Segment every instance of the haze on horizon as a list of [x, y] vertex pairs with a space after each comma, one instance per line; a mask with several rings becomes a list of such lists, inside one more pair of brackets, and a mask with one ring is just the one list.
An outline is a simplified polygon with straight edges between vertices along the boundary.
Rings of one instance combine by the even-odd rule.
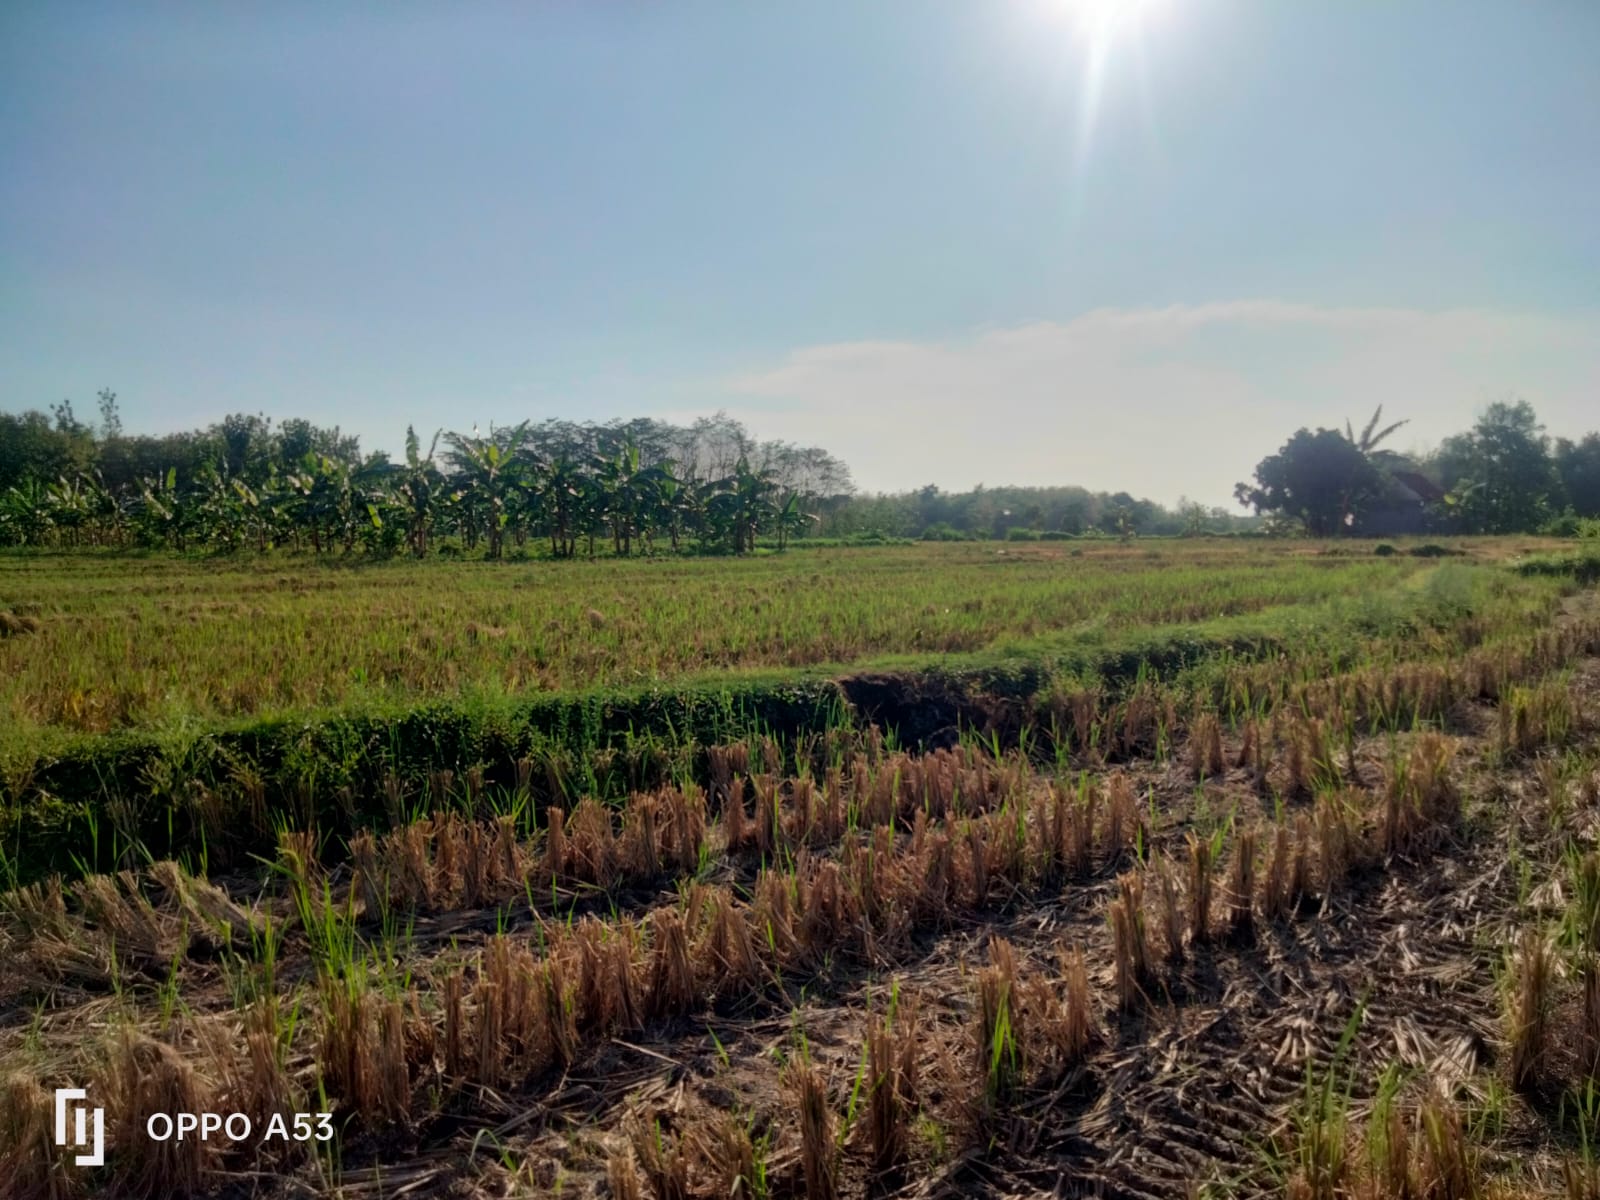
[[370, 449], [399, 450], [404, 433], [542, 418], [687, 417], [727, 409], [759, 435], [820, 444], [846, 461], [863, 490], [1060, 483], [1216, 504], [1299, 425], [1361, 423], [1380, 402], [1417, 445], [1465, 428], [1489, 399], [1526, 397], [1555, 435], [1591, 429], [1600, 394], [1600, 4], [1431, 0], [1355, 6], [1338, 0], [1134, 0], [1136, 19], [1077, 0], [814, 2], [781, 5], [15, 4], [0, 16], [0, 410], [42, 409], [67, 396], [89, 417], [98, 388], [115, 388], [130, 433], [194, 428], [240, 410], [340, 425]]

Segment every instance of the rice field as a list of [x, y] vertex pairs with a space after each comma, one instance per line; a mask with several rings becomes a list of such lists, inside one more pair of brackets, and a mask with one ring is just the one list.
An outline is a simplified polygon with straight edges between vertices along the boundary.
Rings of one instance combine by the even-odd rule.
[[[517, 564], [499, 570], [351, 571], [346, 654], [366, 655], [407, 618], [402, 581], [462, 617], [532, 638], [516, 604], [645, 643], [597, 594], [629, 579], [634, 612], [667, 611], [675, 589], [704, 622], [724, 604], [763, 631], [750, 591], [817, 617], [809, 587], [852, 614], [860, 640], [831, 642], [821, 621], [801, 629], [817, 658], [735, 658], [726, 668], [826, 667], [903, 688], [898, 707], [858, 703], [814, 728], [749, 732], [671, 752], [648, 782], [604, 789], [541, 752], [381, 774], [367, 810], [356, 779], [301, 778], [298, 801], [248, 769], [161, 785], [192, 800], [182, 835], [159, 847], [127, 836], [114, 862], [11, 882], [0, 910], [0, 1191], [16, 1196], [567, 1196], [635, 1198], [1097, 1195], [1406, 1200], [1600, 1195], [1600, 848], [1600, 600], [1567, 576], [1511, 571], [1512, 547], [1477, 544], [1452, 560], [1228, 545], [1121, 547], [1000, 563], [962, 546], [721, 563], [705, 578], [660, 563], [517, 583]], [[72, 580], [35, 630], [0, 645], [42, 644], [119, 605], [194, 641], [191, 672], [235, 651], [196, 610], [251, 594], [284, 622], [316, 620], [315, 590], [279, 589], [265, 565], [211, 577], [201, 564], [141, 563], [118, 597], [108, 561], [36, 560], [7, 568]], [[1258, 622], [1284, 635], [1267, 653], [1216, 653], [1122, 676], [1045, 672], [1032, 694], [969, 694], [949, 736], [911, 738], [910, 704], [948, 702], [928, 673], [945, 656], [1059, 655], [1062, 644], [1142, 644], [1154, 631]], [[84, 1168], [53, 1137], [56, 1087], [81, 1087], [105, 1115], [105, 1164]], [[938, 627], [973, 640], [929, 651], [902, 622], [875, 623], [873, 589], [893, 612], [983, 603]], [[208, 1137], [150, 1139], [150, 1120], [184, 1111], [239, 1118]], [[157, 720], [223, 720], [199, 678]], [[688, 642], [648, 649], [668, 680], [708, 669]], [[281, 673], [330, 685], [331, 666], [302, 654]], [[227, 856], [246, 826], [265, 852]], [[60, 802], [12, 778], [22, 803]]]
[[[951, 545], [802, 551], [749, 559], [509, 563], [455, 562], [332, 565], [292, 558], [197, 561], [162, 557], [0, 556], [0, 608], [17, 632], [0, 639], [0, 747], [51, 744], [64, 736], [188, 726], [345, 709], [394, 708], [432, 699], [638, 687], [739, 672], [845, 668], [897, 657], [932, 662], [1052, 639], [1093, 643], [1151, 627], [1196, 625], [1246, 614], [1279, 613], [1394, 593], [1438, 569], [1438, 561], [1404, 554], [1375, 558], [1370, 546], [1171, 541], [1144, 545], [1028, 546]], [[1539, 543], [1460, 542], [1473, 562], [1525, 552]]]

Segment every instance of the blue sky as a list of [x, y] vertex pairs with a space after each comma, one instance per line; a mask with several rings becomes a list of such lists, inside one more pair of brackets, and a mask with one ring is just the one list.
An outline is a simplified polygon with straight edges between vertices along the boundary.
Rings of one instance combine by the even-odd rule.
[[423, 431], [540, 417], [684, 416], [728, 408], [758, 433], [828, 445], [867, 487], [1071, 482], [1216, 503], [1298, 424], [1360, 421], [1381, 401], [1420, 446], [1466, 425], [1488, 399], [1521, 394], [1563, 435], [1600, 423], [1600, 3], [1456, 0], [1144, 0], [1108, 34], [1071, 0], [762, 3], [300, 4], [19, 3], [0, 7], [0, 402], [9, 411], [117, 389], [131, 430], [187, 428], [241, 409], [341, 424], [373, 448], [397, 449], [408, 421]]

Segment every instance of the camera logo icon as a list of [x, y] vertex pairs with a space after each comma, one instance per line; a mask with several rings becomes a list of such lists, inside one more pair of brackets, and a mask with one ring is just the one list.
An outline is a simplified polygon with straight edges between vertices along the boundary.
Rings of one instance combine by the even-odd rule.
[[81, 1153], [75, 1156], [74, 1162], [80, 1166], [99, 1166], [104, 1164], [104, 1151], [103, 1108], [90, 1108], [75, 1104], [71, 1109], [73, 1120], [73, 1137], [68, 1139], [68, 1102], [86, 1100], [86, 1090], [81, 1088], [60, 1088], [55, 1091], [55, 1144], [62, 1146], [89, 1149], [90, 1153]]

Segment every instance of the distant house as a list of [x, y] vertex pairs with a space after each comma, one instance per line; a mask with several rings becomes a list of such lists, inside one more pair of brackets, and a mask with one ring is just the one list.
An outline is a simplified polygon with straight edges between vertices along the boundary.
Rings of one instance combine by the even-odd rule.
[[1386, 473], [1380, 493], [1361, 515], [1358, 528], [1362, 534], [1370, 536], [1397, 536], [1423, 534], [1431, 531], [1432, 521], [1430, 507], [1444, 500], [1446, 492], [1419, 472], [1408, 470], [1395, 470]]

